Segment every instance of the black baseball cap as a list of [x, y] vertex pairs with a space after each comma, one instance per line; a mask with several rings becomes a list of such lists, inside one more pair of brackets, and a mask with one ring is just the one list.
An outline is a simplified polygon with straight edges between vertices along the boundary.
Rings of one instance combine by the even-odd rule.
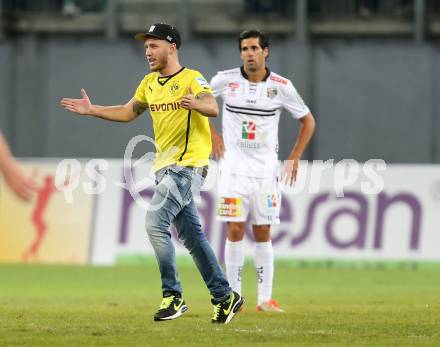
[[161, 39], [166, 41], [170, 43], [175, 43], [177, 48], [179, 49], [181, 45], [181, 39], [180, 35], [178, 31], [175, 27], [165, 23], [158, 23], [151, 25], [146, 33], [139, 33], [134, 36], [136, 40], [144, 41], [150, 37]]

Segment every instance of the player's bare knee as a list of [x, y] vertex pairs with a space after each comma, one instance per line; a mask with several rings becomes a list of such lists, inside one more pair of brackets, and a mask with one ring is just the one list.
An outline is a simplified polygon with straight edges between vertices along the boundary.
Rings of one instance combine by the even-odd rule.
[[254, 238], [256, 242], [267, 242], [271, 240], [270, 229], [270, 225], [253, 225], [253, 230]]
[[243, 223], [228, 222], [227, 225], [227, 236], [228, 240], [233, 242], [240, 241], [243, 239], [245, 230], [245, 224]]

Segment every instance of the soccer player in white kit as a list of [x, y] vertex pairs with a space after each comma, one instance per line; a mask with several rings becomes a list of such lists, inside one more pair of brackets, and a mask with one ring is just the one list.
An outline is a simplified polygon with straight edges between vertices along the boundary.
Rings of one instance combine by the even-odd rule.
[[[232, 289], [241, 294], [241, 276], [244, 263], [243, 239], [245, 232], [245, 223], [249, 214], [255, 241], [255, 260], [258, 288], [258, 296], [257, 311], [284, 312], [272, 297], [272, 291], [274, 271], [274, 258], [270, 232], [271, 225], [280, 223], [279, 215], [281, 201], [280, 182], [283, 178], [288, 184], [292, 185], [297, 175], [298, 163], [312, 136], [315, 128], [315, 119], [289, 80], [269, 70], [266, 66], [266, 60], [269, 55], [269, 42], [265, 34], [257, 30], [249, 30], [241, 33], [239, 37], [239, 48], [243, 66], [219, 72], [210, 80], [214, 96], [223, 98], [222, 123], [222, 136], [211, 126], [214, 157], [220, 159], [220, 177], [218, 187], [218, 198], [217, 219], [227, 223], [227, 237], [225, 249], [225, 261], [227, 277]], [[282, 108], [286, 109], [291, 115], [301, 123], [296, 142], [290, 154], [282, 177], [280, 177], [280, 167], [278, 161], [278, 126]]]

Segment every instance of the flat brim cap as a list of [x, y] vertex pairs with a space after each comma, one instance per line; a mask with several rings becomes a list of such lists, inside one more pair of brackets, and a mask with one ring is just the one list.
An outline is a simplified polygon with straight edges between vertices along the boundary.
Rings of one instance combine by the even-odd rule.
[[137, 40], [144, 41], [148, 38], [155, 38], [167, 41], [167, 42], [176, 44], [176, 48], [180, 48], [181, 44], [181, 38], [179, 33], [176, 28], [172, 26], [165, 23], [158, 23], [150, 26], [147, 32], [142, 33], [138, 33], [133, 37]]

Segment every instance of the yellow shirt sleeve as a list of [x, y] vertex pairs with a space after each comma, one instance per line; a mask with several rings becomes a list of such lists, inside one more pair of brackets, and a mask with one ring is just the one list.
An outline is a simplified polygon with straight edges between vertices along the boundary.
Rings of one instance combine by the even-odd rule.
[[147, 81], [147, 76], [145, 76], [137, 88], [135, 93], [134, 98], [138, 101], [145, 104], [148, 104], [146, 97]]
[[195, 96], [202, 93], [208, 93], [212, 94], [212, 90], [208, 82], [207, 81], [200, 72], [197, 72], [191, 82], [190, 86], [192, 91]]

